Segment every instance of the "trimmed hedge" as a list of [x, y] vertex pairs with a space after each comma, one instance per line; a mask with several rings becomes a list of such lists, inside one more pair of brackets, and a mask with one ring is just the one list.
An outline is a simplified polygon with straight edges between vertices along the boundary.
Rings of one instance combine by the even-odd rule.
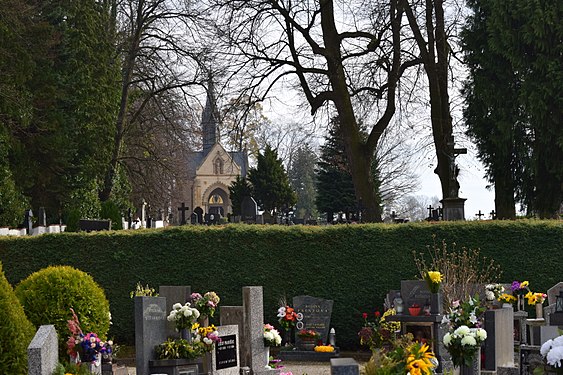
[[545, 291], [561, 279], [563, 274], [563, 221], [520, 221], [417, 223], [396, 225], [376, 224], [313, 227], [307, 226], [278, 226], [230, 225], [217, 227], [189, 226], [147, 230], [87, 233], [48, 234], [31, 238], [0, 238], [0, 261], [4, 261], [7, 278], [15, 284], [37, 270], [52, 264], [72, 265], [90, 274], [105, 289], [114, 321], [109, 333], [119, 342], [132, 344], [134, 340], [134, 304], [128, 295], [138, 282], [155, 287], [162, 285], [190, 285], [193, 291], [215, 291], [221, 296], [221, 305], [240, 305], [242, 301], [242, 286], [263, 285], [265, 322], [275, 323], [279, 298], [285, 296], [288, 300], [297, 295], [310, 295], [334, 300], [332, 323], [336, 330], [338, 346], [350, 350], [358, 345], [357, 333], [361, 325], [361, 313], [380, 307], [387, 290], [399, 288], [401, 279], [416, 279], [416, 270], [412, 255], [413, 251], [423, 252], [433, 241], [433, 236], [448, 243], [457, 242], [457, 247], [480, 248], [482, 255], [495, 259], [503, 269], [502, 281], [529, 280], [533, 291]]
[[8, 282], [2, 269], [2, 263], [0, 263], [0, 374], [27, 375], [27, 349], [35, 333], [34, 327], [28, 320], [20, 303], [16, 296], [12, 287]]

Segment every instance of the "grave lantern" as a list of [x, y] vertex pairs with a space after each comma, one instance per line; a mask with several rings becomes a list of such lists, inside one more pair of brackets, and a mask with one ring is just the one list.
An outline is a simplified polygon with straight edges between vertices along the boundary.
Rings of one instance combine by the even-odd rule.
[[556, 297], [555, 312], [558, 313], [563, 313], [563, 291], [560, 291], [559, 295], [557, 296]]

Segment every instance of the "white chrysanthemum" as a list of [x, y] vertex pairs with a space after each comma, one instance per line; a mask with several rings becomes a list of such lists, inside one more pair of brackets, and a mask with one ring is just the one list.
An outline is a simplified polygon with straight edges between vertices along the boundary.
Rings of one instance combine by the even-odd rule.
[[182, 308], [182, 305], [180, 303], [175, 303], [172, 307], [174, 310], [178, 310]]
[[198, 310], [194, 308], [195, 309], [192, 309], [194, 317], [196, 318], [194, 319], [198, 319], [200, 317], [200, 313], [199, 310]]
[[450, 345], [452, 339], [452, 335], [450, 333], [446, 333], [443, 338], [443, 343], [446, 347]]
[[548, 339], [541, 347], [540, 350], [540, 354], [544, 357], [546, 357], [547, 354], [551, 349], [553, 345], [553, 341], [552, 339]]
[[189, 317], [193, 315], [192, 309], [188, 308], [182, 309], [183, 310], [183, 314], [185, 317]]
[[477, 345], [477, 343], [475, 339], [472, 335], [465, 335], [461, 340], [461, 345], [464, 346], [473, 346]]
[[268, 332], [264, 332], [264, 338], [268, 341], [272, 341], [274, 340], [274, 336], [272, 332], [270, 331]]
[[278, 336], [275, 336], [275, 344], [277, 345], [281, 345], [282, 339], [280, 335], [276, 335]]
[[480, 341], [482, 341], [486, 340], [487, 336], [487, 334], [486, 330], [479, 328], [477, 328], [475, 332], [475, 334], [476, 338]]
[[495, 299], [495, 295], [493, 291], [489, 290], [488, 290], [485, 292], [485, 296], [486, 300], [490, 301], [494, 301]]
[[553, 342], [552, 346], [556, 347], [557, 346], [563, 346], [563, 335], [561, 335], [554, 339], [553, 338]]
[[204, 336], [203, 341], [206, 345], [210, 345], [213, 344], [213, 341], [210, 339], [206, 337], [205, 338]]
[[555, 346], [548, 352], [546, 357], [547, 363], [555, 367], [562, 367], [561, 363], [563, 359], [563, 346]]
[[461, 325], [463, 326], [458, 327], [454, 332], [455, 335], [464, 336], [470, 334], [471, 331], [470, 330], [466, 325]]

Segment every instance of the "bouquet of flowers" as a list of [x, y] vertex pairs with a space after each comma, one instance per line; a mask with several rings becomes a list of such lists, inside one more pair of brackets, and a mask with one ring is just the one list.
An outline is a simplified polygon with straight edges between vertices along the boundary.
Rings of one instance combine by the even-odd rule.
[[200, 312], [195, 308], [191, 307], [191, 305], [189, 302], [182, 306], [180, 303], [175, 303], [170, 313], [166, 320], [175, 322], [176, 328], [179, 331], [183, 329], [192, 329], [192, 326], [197, 320], [200, 316]]
[[200, 293], [192, 293], [190, 298], [193, 305], [197, 308], [201, 315], [213, 317], [215, 310], [220, 302], [220, 298], [215, 292], [211, 291], [206, 293], [202, 296]]
[[92, 332], [85, 335], [81, 329], [79, 321], [75, 312], [71, 307], [72, 319], [67, 321], [67, 325], [71, 334], [67, 341], [67, 352], [70, 356], [73, 363], [79, 364], [82, 362], [98, 362], [98, 366], [101, 361], [101, 356], [111, 354], [113, 342], [109, 341], [105, 342], [101, 341], [97, 334]]
[[544, 293], [539, 292], [533, 293], [530, 290], [524, 297], [528, 300], [528, 304], [531, 305], [539, 304], [543, 304], [543, 303], [547, 297], [548, 296]]
[[279, 320], [278, 320], [280, 324], [286, 331], [290, 329], [295, 326], [297, 319], [298, 315], [295, 312], [293, 308], [288, 305], [284, 305], [286, 306], [281, 306], [278, 310], [277, 318], [278, 316]]
[[511, 285], [511, 288], [513, 295], [523, 295], [528, 291], [529, 293], [529, 282], [527, 281], [520, 282], [518, 281], [513, 281]]
[[194, 344], [203, 343], [205, 350], [209, 352], [213, 350], [215, 342], [221, 342], [221, 338], [218, 336], [218, 332], [215, 326], [213, 325], [202, 327], [197, 323], [195, 323], [192, 330], [196, 331], [196, 335], [194, 339]]
[[372, 349], [377, 348], [381, 348], [385, 342], [388, 342], [391, 338], [393, 333], [400, 329], [400, 322], [388, 322], [385, 318], [390, 315], [394, 315], [394, 309], [388, 309], [382, 316], [379, 311], [375, 311], [373, 315], [373, 320], [368, 319], [368, 313], [363, 313], [362, 316], [364, 321], [364, 325], [358, 333], [360, 340], [360, 344], [367, 345]]
[[140, 282], [138, 282], [134, 290], [130, 292], [130, 298], [133, 298], [137, 296], [148, 296], [156, 297], [159, 295], [158, 294], [154, 288], [149, 287], [149, 285], [142, 286]]
[[424, 275], [424, 279], [426, 280], [428, 286], [431, 293], [438, 293], [440, 286], [441, 282], [443, 281], [443, 277], [441, 273], [438, 271], [426, 271]]
[[444, 336], [443, 341], [444, 345], [449, 353], [455, 366], [471, 366], [473, 360], [477, 354], [481, 345], [487, 337], [487, 332], [481, 328], [482, 324], [481, 317], [486, 309], [480, 305], [478, 294], [461, 303], [458, 301], [454, 301], [448, 314], [445, 315], [441, 323], [447, 326], [447, 332]]
[[563, 335], [556, 338], [548, 340], [542, 345], [540, 349], [540, 353], [545, 359], [547, 364], [554, 367], [557, 373], [559, 374], [563, 373]]
[[320, 338], [320, 334], [316, 331], [312, 329], [303, 329], [297, 332], [297, 336], [301, 338], [306, 338], [315, 339], [315, 340]]
[[498, 299], [501, 303], [505, 303], [512, 304], [517, 301], [517, 298], [510, 294], [504, 293], [498, 297]]
[[268, 324], [264, 324], [264, 330], [263, 334], [264, 342], [265, 346], [277, 346], [281, 345], [282, 339], [280, 334], [272, 325]]
[[501, 284], [496, 283], [494, 284], [487, 284], [485, 287], [485, 299], [489, 302], [495, 301], [496, 300], [504, 293], [505, 289]]

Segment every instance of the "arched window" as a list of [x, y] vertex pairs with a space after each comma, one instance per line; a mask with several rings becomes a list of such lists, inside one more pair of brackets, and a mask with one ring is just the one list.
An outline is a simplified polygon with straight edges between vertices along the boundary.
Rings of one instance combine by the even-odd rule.
[[211, 205], [221, 205], [223, 204], [223, 200], [222, 197], [218, 194], [212, 194], [209, 199], [209, 202], [207, 202]]
[[214, 174], [223, 174], [223, 160], [219, 157], [217, 157], [214, 162]]

